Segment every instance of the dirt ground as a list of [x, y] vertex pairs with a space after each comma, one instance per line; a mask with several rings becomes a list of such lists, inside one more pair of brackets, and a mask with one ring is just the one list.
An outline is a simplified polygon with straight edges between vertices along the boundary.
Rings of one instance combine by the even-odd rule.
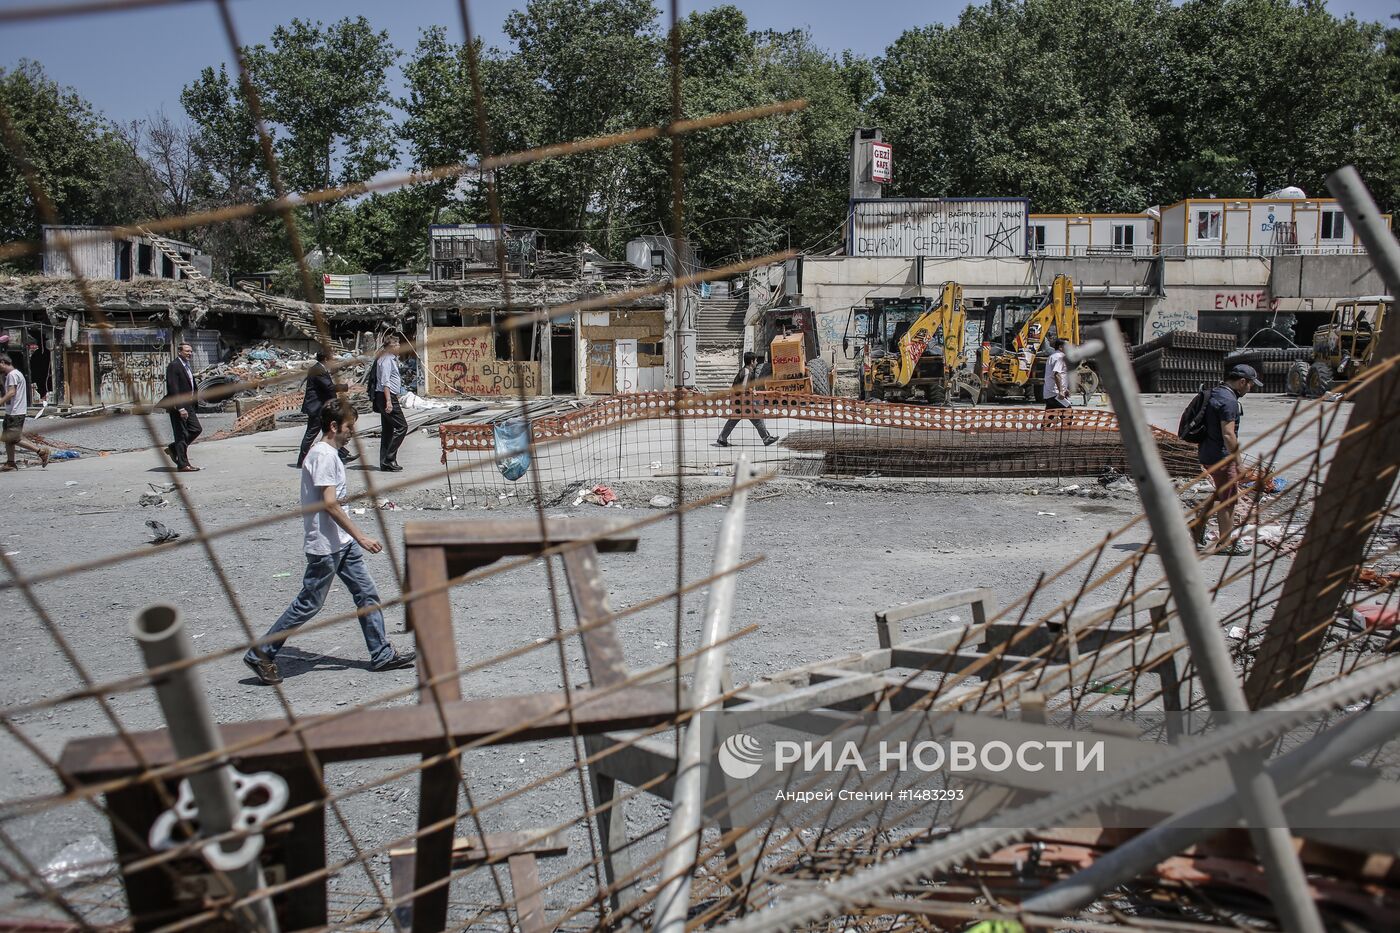
[[[272, 623], [297, 592], [302, 566], [300, 519], [294, 516], [219, 537], [209, 545], [155, 549], [145, 522], [152, 518], [187, 536], [197, 528], [226, 529], [297, 508], [298, 473], [289, 465], [300, 427], [193, 447], [191, 457], [204, 471], [182, 476], [193, 510], [159, 487], [174, 481], [150, 451], [73, 461], [0, 477], [3, 551], [20, 573], [31, 576], [119, 554], [119, 562], [35, 584], [28, 596], [13, 586], [0, 591], [0, 614], [9, 629], [8, 674], [0, 683], [0, 705], [8, 709], [63, 696], [84, 686], [40, 619], [42, 611], [72, 647], [92, 683], [134, 675], [142, 666], [128, 627], [133, 612], [160, 599], [183, 610], [197, 651], [215, 657], [200, 668], [215, 717], [224, 722], [282, 716], [274, 691], [257, 684], [232, 649]], [[1054, 481], [786, 481], [760, 488], [750, 503], [742, 552], [765, 559], [739, 578], [732, 627], [758, 626], [731, 647], [731, 670], [739, 683], [803, 663], [875, 647], [875, 611], [949, 590], [986, 585], [1005, 603], [1139, 512], [1133, 493], [1061, 494]], [[298, 715], [327, 712], [395, 690], [406, 692], [392, 704], [412, 703], [413, 672], [371, 673], [357, 625], [344, 623], [293, 638], [280, 658], [287, 698]], [[453, 590], [459, 664], [474, 663], [550, 637], [556, 621], [542, 563]], [[393, 568], [404, 522], [533, 515], [520, 497], [452, 503], [439, 465], [436, 439], [421, 433], [409, 438], [400, 456], [416, 488], [388, 495], [400, 508], [355, 516], [368, 529], [382, 521], [389, 548], [369, 563], [384, 599], [400, 593]], [[65, 845], [92, 834], [109, 841], [105, 821], [93, 807], [72, 803], [31, 815], [14, 813], [16, 803], [61, 792], [50, 769], [7, 734], [1, 741], [0, 801], [12, 812], [5, 830], [38, 867]], [[600, 562], [615, 610], [673, 590], [677, 581], [677, 518], [644, 527], [636, 554], [604, 555]], [[466, 757], [466, 775], [480, 805], [568, 764], [567, 741], [476, 750]], [[412, 831], [417, 803], [417, 779], [403, 778], [346, 798], [342, 809], [362, 847], [380, 846]], [[467, 675], [462, 684], [467, 697], [493, 697], [561, 688], [556, 650], [549, 645]], [[49, 756], [57, 757], [69, 740], [113, 731], [92, 701], [76, 701], [12, 715], [12, 724]], [[482, 819], [488, 832], [553, 825], [579, 810], [578, 779], [562, 778], [488, 809]], [[663, 664], [677, 652], [674, 601], [630, 615], [619, 627], [628, 663], [634, 669]], [[684, 516], [683, 579], [706, 576], [724, 508], [706, 505]], [[625, 519], [657, 514], [646, 502], [659, 493], [674, 495], [674, 483], [620, 483], [621, 510], [565, 501], [546, 514]], [[110, 703], [128, 730], [154, 729], [163, 723], [152, 693], [145, 689], [109, 694]], [[412, 763], [396, 759], [333, 767], [326, 774], [331, 789], [347, 790]], [[349, 869], [333, 881], [337, 907], [347, 910], [375, 895], [363, 870]], [[1248, 407], [1245, 436], [1252, 437], [1290, 410], [1291, 403], [1261, 398]], [[546, 892], [550, 909], [586, 898], [596, 879], [584, 870]], [[547, 878], [588, 860], [589, 840], [576, 825], [567, 830], [570, 856], [542, 865]], [[484, 872], [453, 888], [462, 913], [474, 899], [498, 900]], [[648, 797], [632, 810], [629, 827], [637, 832], [664, 823], [666, 806]], [[704, 592], [683, 601], [682, 649], [697, 641]], [[108, 883], [92, 889], [95, 920], [119, 915], [120, 889]], [[1184, 396], [1148, 400], [1154, 422], [1174, 427]], [[401, 608], [386, 613], [391, 639], [410, 646]], [[330, 818], [331, 857], [349, 858], [353, 848]], [[725, 478], [687, 480], [688, 497], [724, 488]], [[357, 466], [350, 471], [352, 492], [386, 477]], [[574, 684], [585, 677], [576, 642], [566, 651]], [[347, 593], [336, 583], [326, 613], [352, 608]], [[1114, 545], [1123, 556], [1147, 537], [1142, 526]], [[387, 857], [373, 857], [375, 879], [387, 887]], [[231, 592], [224, 591], [208, 557], [223, 567]], [[1071, 594], [1067, 581], [1048, 587], [1052, 598]], [[138, 504], [146, 492], [167, 500], [167, 506]], [[562, 593], [562, 625], [574, 624]]]

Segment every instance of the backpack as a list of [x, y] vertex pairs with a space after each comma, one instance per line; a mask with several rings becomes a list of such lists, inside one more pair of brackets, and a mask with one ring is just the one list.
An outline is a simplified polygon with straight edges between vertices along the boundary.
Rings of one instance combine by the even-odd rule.
[[1190, 443], [1199, 444], [1207, 440], [1207, 402], [1211, 390], [1207, 388], [1202, 388], [1191, 401], [1181, 415], [1177, 432], [1179, 438]]

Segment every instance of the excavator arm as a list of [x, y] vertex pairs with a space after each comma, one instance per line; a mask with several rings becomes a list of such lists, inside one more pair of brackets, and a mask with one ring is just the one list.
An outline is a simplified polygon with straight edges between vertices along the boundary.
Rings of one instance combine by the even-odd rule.
[[944, 282], [939, 303], [917, 318], [900, 338], [898, 363], [895, 373], [895, 385], [904, 386], [913, 378], [918, 362], [933, 339], [942, 331], [945, 363], [949, 368], [955, 368], [960, 361], [965, 333], [965, 319], [961, 286], [954, 282]]

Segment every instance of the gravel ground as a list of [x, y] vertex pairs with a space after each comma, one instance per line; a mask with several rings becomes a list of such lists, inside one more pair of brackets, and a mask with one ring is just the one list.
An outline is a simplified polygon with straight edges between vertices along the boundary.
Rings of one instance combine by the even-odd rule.
[[[8, 558], [27, 576], [129, 551], [127, 560], [35, 585], [31, 593], [96, 683], [133, 675], [142, 665], [126, 626], [135, 611], [155, 600], [168, 600], [184, 610], [196, 650], [210, 659], [200, 668], [214, 714], [222, 723], [282, 716], [275, 692], [255, 683], [234, 652], [248, 629], [260, 635], [295, 595], [302, 567], [299, 518], [285, 518], [218, 538], [211, 544], [232, 589], [227, 594], [198, 547], [151, 549], [144, 521], [154, 518], [188, 535], [197, 524], [220, 530], [296, 508], [298, 484], [287, 455], [301, 428], [208, 444], [193, 457], [205, 471], [183, 477], [196, 513], [169, 492], [166, 507], [142, 508], [138, 496], [173, 479], [149, 452], [83, 459], [0, 479], [0, 497], [9, 518], [0, 534]], [[737, 684], [802, 663], [875, 647], [874, 611], [950, 590], [987, 585], [1004, 605], [1139, 511], [1134, 494], [1056, 495], [1053, 481], [808, 482], [787, 479], [755, 493], [745, 530], [744, 557], [765, 556], [738, 581], [733, 627], [758, 626], [731, 648], [731, 670]], [[453, 590], [459, 664], [480, 662], [551, 636], [555, 617], [543, 565], [538, 563]], [[413, 686], [412, 672], [371, 673], [357, 625], [342, 623], [293, 638], [281, 658], [287, 699], [298, 716], [331, 711]], [[22, 593], [0, 589], [0, 616], [10, 621], [11, 674], [0, 685], [0, 705], [8, 709], [66, 695], [84, 685]], [[357, 519], [371, 529], [381, 520], [395, 552], [404, 521], [533, 515], [520, 497], [451, 509], [432, 437], [412, 435], [400, 458], [420, 486], [392, 498], [412, 510], [371, 511]], [[672, 516], [642, 530], [637, 553], [602, 556], [601, 565], [614, 609], [631, 606], [675, 588], [677, 528]], [[567, 741], [477, 750], [465, 756], [467, 780], [482, 804], [555, 772], [571, 760]], [[104, 818], [93, 807], [72, 803], [9, 819], [5, 830], [34, 864], [42, 865], [67, 843], [92, 835], [109, 840]], [[362, 846], [382, 845], [412, 831], [418, 782], [402, 777], [346, 798], [342, 809]], [[482, 820], [489, 832], [554, 825], [579, 812], [579, 781], [567, 776], [488, 808]], [[561, 688], [557, 651], [549, 645], [473, 672], [463, 680], [466, 697], [492, 697]], [[94, 702], [84, 700], [12, 715], [11, 722], [46, 755], [57, 756], [68, 740], [112, 731]], [[632, 615], [618, 625], [628, 663], [633, 669], [665, 663], [676, 654], [676, 604], [669, 602]], [[62, 790], [48, 767], [7, 734], [1, 741], [0, 802], [35, 800]], [[683, 519], [684, 579], [706, 576], [723, 509], [706, 506]], [[650, 497], [675, 487], [657, 482], [619, 485], [624, 510], [565, 504], [548, 508], [548, 515], [640, 517]], [[159, 728], [161, 715], [148, 690], [110, 693], [111, 705], [128, 730]], [[332, 790], [348, 791], [412, 763], [397, 758], [332, 767], [325, 777]], [[137, 446], [142, 428], [128, 417], [73, 430], [73, 441], [94, 446]], [[541, 864], [546, 880], [588, 861], [589, 838], [576, 824], [566, 830], [570, 856]], [[548, 889], [550, 910], [583, 900], [593, 889], [594, 877], [586, 870]], [[352, 868], [332, 880], [337, 905], [346, 908], [373, 892], [364, 871]], [[469, 902], [497, 900], [487, 875], [480, 871], [452, 888], [463, 916]], [[668, 808], [646, 796], [628, 814], [633, 834], [663, 824]], [[93, 920], [117, 919], [122, 901], [115, 884], [92, 888]], [[681, 648], [694, 646], [704, 604], [703, 592], [683, 602]], [[400, 593], [388, 553], [369, 560], [384, 598]], [[1156, 422], [1174, 424], [1185, 397], [1148, 400]], [[1245, 435], [1254, 436], [1285, 403], [1257, 400]], [[327, 822], [332, 859], [349, 857], [352, 849], [332, 817]], [[409, 646], [400, 608], [387, 612], [391, 638]], [[322, 618], [351, 607], [337, 583]], [[576, 643], [565, 651], [575, 684], [585, 675]], [[1141, 527], [1115, 545], [1119, 557], [1146, 538]], [[385, 476], [351, 468], [352, 491]], [[1071, 595], [1073, 583], [1066, 579], [1046, 587], [1052, 600]], [[701, 478], [688, 487], [695, 491], [723, 488], [724, 479]], [[387, 859], [375, 856], [372, 873], [387, 889]], [[202, 419], [211, 434], [229, 415]], [[573, 624], [565, 599], [563, 625]]]

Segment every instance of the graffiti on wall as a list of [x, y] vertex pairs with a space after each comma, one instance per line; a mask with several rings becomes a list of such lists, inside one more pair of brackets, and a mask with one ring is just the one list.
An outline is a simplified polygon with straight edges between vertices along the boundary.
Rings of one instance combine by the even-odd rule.
[[538, 362], [516, 363], [496, 360], [494, 335], [479, 328], [433, 328], [427, 351], [428, 389], [429, 395], [460, 395], [487, 396], [519, 393], [522, 384], [527, 395], [539, 394], [540, 376]]
[[1197, 327], [1197, 312], [1189, 309], [1158, 309], [1151, 319], [1149, 339], [1174, 331], [1181, 330], [1195, 331]]
[[860, 256], [912, 256], [963, 257], [1018, 256], [1023, 254], [1026, 218], [1025, 202], [994, 199], [959, 201], [926, 200], [857, 202], [852, 215], [851, 255]]
[[120, 372], [114, 354], [104, 351], [97, 351], [94, 360], [95, 376], [101, 403], [106, 405], [135, 402], [153, 405], [165, 395], [166, 380], [165, 376], [166, 368], [172, 357], [167, 351], [145, 353], [128, 351], [122, 354], [122, 360], [135, 392], [134, 400]]
[[1270, 298], [1268, 292], [1263, 290], [1256, 291], [1230, 292], [1219, 292], [1215, 294], [1213, 306], [1215, 310], [1249, 310], [1274, 311], [1279, 309], [1280, 303], [1278, 298]]

